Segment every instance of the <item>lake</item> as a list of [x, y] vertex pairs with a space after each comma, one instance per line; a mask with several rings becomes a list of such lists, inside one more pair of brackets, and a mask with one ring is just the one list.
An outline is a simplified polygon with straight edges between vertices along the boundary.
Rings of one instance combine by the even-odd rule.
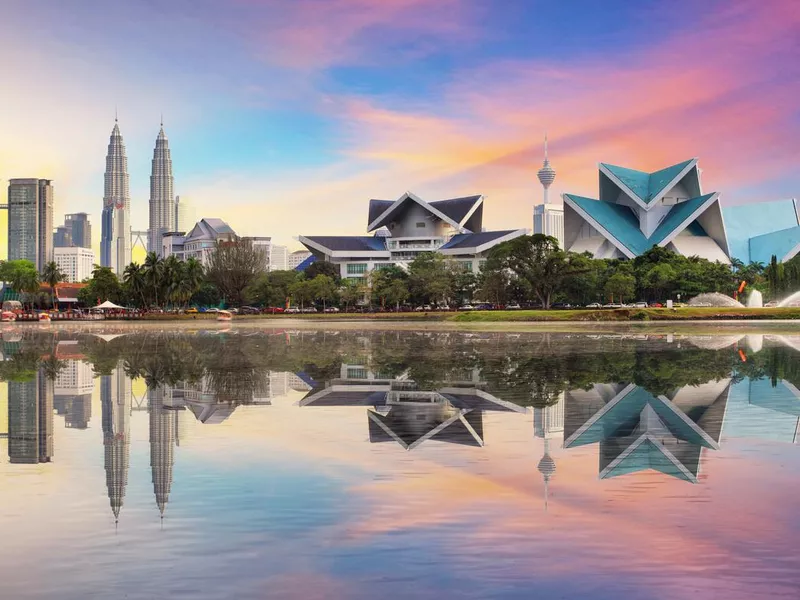
[[599, 330], [583, 333], [342, 328], [135, 329], [94, 327], [58, 328], [18, 325], [2, 329], [0, 399], [0, 598], [95, 598], [597, 598], [798, 598], [800, 583], [800, 329], [757, 328]]

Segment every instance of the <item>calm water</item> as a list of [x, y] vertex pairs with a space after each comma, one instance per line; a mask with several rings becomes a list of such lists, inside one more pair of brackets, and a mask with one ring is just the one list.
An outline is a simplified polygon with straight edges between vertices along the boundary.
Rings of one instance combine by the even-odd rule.
[[5, 598], [555, 598], [798, 598], [800, 587], [800, 334], [661, 335], [268, 330], [52, 333], [30, 327], [4, 330], [0, 370], [0, 597]]

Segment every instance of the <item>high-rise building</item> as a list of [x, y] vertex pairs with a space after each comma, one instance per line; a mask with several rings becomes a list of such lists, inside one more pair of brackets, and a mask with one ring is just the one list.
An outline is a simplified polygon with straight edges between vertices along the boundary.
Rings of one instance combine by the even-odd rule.
[[186, 233], [192, 228], [196, 221], [194, 208], [192, 204], [186, 197], [176, 196], [175, 201], [175, 226], [173, 231]]
[[545, 134], [544, 145], [544, 160], [542, 168], [536, 173], [543, 188], [543, 204], [534, 206], [533, 225], [533, 232], [550, 236], [557, 239], [561, 248], [563, 248], [564, 240], [564, 214], [563, 205], [549, 203], [549, 189], [556, 177], [556, 172], [550, 165], [547, 148], [547, 138]]
[[53, 244], [54, 248], [72, 247], [72, 234], [71, 229], [66, 226], [57, 226], [53, 235]]
[[109, 267], [117, 274], [122, 274], [125, 268], [131, 261], [130, 195], [129, 190], [129, 180], [124, 143], [119, 128], [116, 118], [108, 147], [104, 185], [101, 243], [101, 265]]
[[269, 267], [270, 271], [283, 270], [288, 270], [288, 250], [286, 246], [276, 245], [271, 246]]
[[58, 235], [60, 230], [64, 229], [69, 237], [64, 239], [69, 243], [60, 244], [57, 238], [55, 242], [55, 247], [62, 247], [73, 246], [87, 248], [91, 248], [91, 225], [88, 219], [87, 213], [65, 214], [64, 226], [56, 228], [56, 235]]
[[311, 256], [311, 252], [299, 250], [291, 253], [288, 257], [288, 269], [293, 270], [304, 261]]
[[54, 261], [58, 265], [61, 272], [65, 277], [65, 282], [78, 283], [83, 281], [91, 276], [95, 259], [95, 255], [91, 248], [73, 246], [71, 247], [58, 247], [54, 249]]
[[167, 138], [164, 131], [162, 122], [156, 141], [152, 162], [152, 168], [150, 180], [149, 218], [148, 241], [148, 251], [162, 255], [162, 240], [163, 234], [174, 230], [176, 223], [176, 205], [173, 190], [174, 181], [172, 171], [172, 162]]
[[52, 261], [53, 201], [53, 189], [51, 180], [37, 179], [10, 179], [8, 190], [8, 204], [9, 208], [8, 225], [8, 260], [26, 259], [34, 263], [40, 271], [47, 262]]

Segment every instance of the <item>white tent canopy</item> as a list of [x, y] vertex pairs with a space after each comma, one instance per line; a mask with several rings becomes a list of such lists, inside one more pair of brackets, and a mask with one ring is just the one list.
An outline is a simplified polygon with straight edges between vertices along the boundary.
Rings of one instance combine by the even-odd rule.
[[108, 300], [94, 307], [93, 309], [121, 309], [125, 311], [126, 307], [120, 306]]

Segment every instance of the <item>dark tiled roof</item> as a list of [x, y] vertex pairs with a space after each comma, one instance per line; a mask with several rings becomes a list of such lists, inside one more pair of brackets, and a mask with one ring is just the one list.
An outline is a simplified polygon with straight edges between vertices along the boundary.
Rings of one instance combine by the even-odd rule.
[[387, 209], [394, 203], [394, 201], [388, 200], [371, 199], [369, 204], [368, 225], [372, 223], [376, 219]]
[[457, 223], [460, 223], [481, 197], [480, 195], [449, 199], [431, 202], [429, 204], [444, 214]]
[[441, 249], [468, 248], [473, 248], [490, 242], [512, 233], [517, 230], [503, 230], [501, 231], [496, 231], [466, 234], [459, 234], [452, 237]]
[[306, 236], [307, 239], [333, 251], [386, 251], [385, 238], [369, 236]]

